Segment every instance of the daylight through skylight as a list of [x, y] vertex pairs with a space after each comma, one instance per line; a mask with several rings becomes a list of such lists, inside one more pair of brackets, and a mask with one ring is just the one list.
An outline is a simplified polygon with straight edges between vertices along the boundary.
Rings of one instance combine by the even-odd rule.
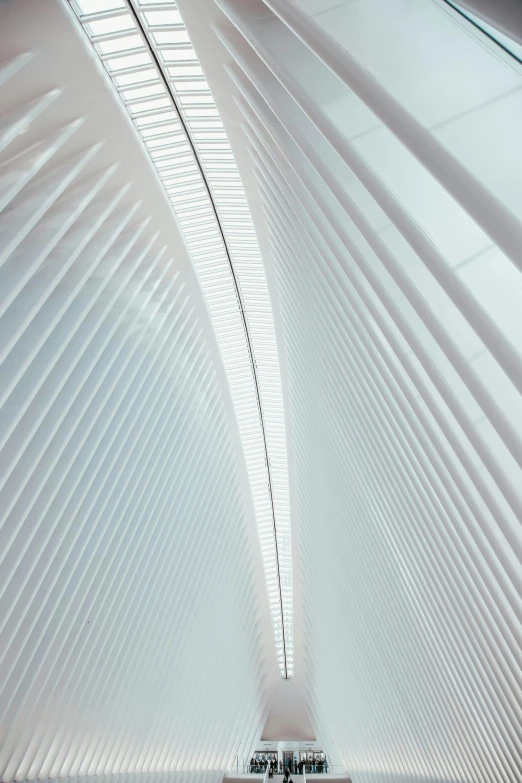
[[286, 441], [280, 371], [273, 319], [265, 272], [243, 187], [222, 121], [175, 2], [124, 2], [120, 0], [70, 0], [73, 9], [105, 67], [142, 138], [173, 207], [193, 259], [206, 298], [224, 362], [239, 425], [253, 497], [275, 637], [280, 676], [290, 678], [294, 671], [292, 570]]

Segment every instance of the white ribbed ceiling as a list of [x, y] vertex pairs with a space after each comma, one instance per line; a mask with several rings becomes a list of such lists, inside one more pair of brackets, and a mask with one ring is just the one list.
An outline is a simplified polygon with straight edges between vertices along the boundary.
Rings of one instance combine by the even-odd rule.
[[202, 62], [215, 73], [230, 123], [243, 124], [244, 178], [251, 188], [260, 239], [269, 247], [276, 272], [288, 374], [290, 457], [295, 471], [299, 568], [297, 582], [304, 637], [296, 643], [297, 662], [306, 661], [313, 726], [331, 754], [357, 780], [520, 780], [521, 640], [522, 335], [521, 214], [522, 71], [520, 65], [443, 2], [396, 0], [315, 1], [311, 0], [201, 0], [182, 4], [196, 48], [205, 17], [222, 44]]
[[236, 415], [210, 315], [171, 206], [141, 142], [69, 8], [53, 0], [25, 2], [22, 16], [18, 2], [1, 3], [0, 132], [0, 479], [0, 781], [52, 778], [169, 781], [178, 778], [218, 783], [225, 768], [250, 754], [266, 717], [267, 690], [277, 673], [254, 509]]
[[[35, 0], [5, 0], [0, 6], [0, 37], [5, 58], [0, 65], [0, 443], [1, 477], [0, 780], [63, 778], [158, 781], [185, 780], [213, 783], [257, 749], [265, 724], [316, 737], [336, 771], [347, 770], [354, 783], [521, 781], [522, 622], [522, 65], [444, 0], [185, 0], [164, 3], [89, 1]], [[285, 670], [281, 651], [284, 614], [292, 626]], [[296, 673], [290, 681], [275, 676], [273, 628], [282, 675]], [[273, 567], [281, 533], [281, 592]], [[269, 477], [275, 514], [269, 515]]]

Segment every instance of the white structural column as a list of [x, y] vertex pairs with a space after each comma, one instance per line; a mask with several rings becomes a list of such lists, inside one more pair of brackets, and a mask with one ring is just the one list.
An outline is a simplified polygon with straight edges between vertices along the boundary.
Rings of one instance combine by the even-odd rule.
[[0, 781], [47, 779], [220, 782], [226, 768], [249, 757], [266, 715], [266, 689], [277, 678], [253, 504], [236, 417], [212, 322], [190, 258], [169, 202], [137, 134], [67, 5], [53, 0], [6, 1], [0, 9], [0, 378]]
[[314, 727], [336, 763], [343, 763], [355, 781], [519, 781], [521, 765], [522, 643], [522, 259], [522, 156], [522, 70], [520, 64], [441, 0], [331, 0], [214, 0], [213, 29], [225, 48], [221, 53], [255, 173], [255, 195], [265, 210], [256, 228], [271, 246], [282, 310], [296, 479], [305, 649]]
[[292, 573], [286, 442], [279, 362], [272, 312], [263, 263], [243, 188], [223, 124], [176, 3], [132, 0], [70, 0], [72, 5], [142, 138], [170, 200], [194, 262], [207, 301], [228, 377], [244, 448], [255, 507], [272, 616], [280, 675], [289, 679], [294, 672]]

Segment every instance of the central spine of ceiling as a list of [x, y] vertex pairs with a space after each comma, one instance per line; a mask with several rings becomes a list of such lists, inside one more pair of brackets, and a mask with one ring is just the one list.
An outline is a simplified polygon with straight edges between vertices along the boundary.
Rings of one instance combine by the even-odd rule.
[[293, 676], [293, 596], [286, 443], [280, 371], [271, 306], [264, 268], [242, 185], [224, 128], [179, 11], [174, 3], [163, 3], [159, 6], [127, 0], [98, 0], [71, 0], [72, 6], [108, 72], [144, 142], [171, 201], [193, 259], [209, 307], [226, 370], [240, 430], [253, 497], [275, 637], [279, 671], [283, 679]]
[[276, 553], [276, 563], [280, 610], [281, 614], [282, 645], [284, 660], [284, 669], [282, 673], [286, 679], [289, 677], [285, 635], [284, 610], [277, 538], [277, 529], [273, 495], [270, 462], [268, 452], [263, 409], [252, 343], [240, 289], [226, 238], [210, 185], [195, 145], [181, 111], [156, 53], [152, 47], [139, 15], [134, 7], [132, 0], [129, 0], [129, 7], [136, 24], [148, 46], [152, 58], [157, 68], [165, 87], [176, 109], [179, 119], [191, 148], [205, 187], [219, 230], [224, 247], [242, 319], [256, 393], [260, 425], [262, 429], [265, 458], [267, 469], [268, 487]]

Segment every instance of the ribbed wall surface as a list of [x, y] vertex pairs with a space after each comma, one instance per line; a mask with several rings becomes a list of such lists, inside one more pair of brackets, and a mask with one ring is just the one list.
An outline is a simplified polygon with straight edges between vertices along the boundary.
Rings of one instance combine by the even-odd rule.
[[[226, 63], [205, 74], [218, 106], [226, 104], [231, 139], [262, 248], [269, 248], [277, 276], [276, 327], [280, 322], [291, 473], [296, 609], [296, 678], [280, 687], [306, 687], [313, 729], [331, 758], [359, 781], [521, 781], [522, 393], [522, 222], [522, 72], [518, 65], [440, 0], [190, 0], [213, 28], [214, 59]], [[1, 3], [0, 135], [0, 780], [49, 779], [217, 783], [223, 769], [251, 754], [267, 713], [266, 689], [275, 682], [276, 668], [254, 512], [236, 418], [210, 316], [168, 200], [140, 140], [64, 2], [25, 0], [23, 22], [18, 1]]]
[[277, 272], [288, 369], [291, 443], [297, 490], [300, 572], [304, 639], [296, 654], [305, 656], [314, 724], [335, 762], [342, 762], [356, 781], [427, 779], [451, 781], [521, 780], [521, 611], [522, 425], [521, 292], [522, 70], [506, 55], [438, 0], [357, 0], [353, 2], [214, 0], [224, 15], [214, 28], [230, 54], [224, 56], [241, 112], [257, 183], [265, 214], [256, 229], [270, 243]]
[[236, 757], [248, 756], [265, 713], [266, 657], [275, 665], [251, 496], [232, 401], [205, 302], [168, 200], [135, 132], [66, 6], [50, 0], [26, 3], [6, 2], [0, 6], [0, 37], [5, 58], [0, 69], [0, 549], [0, 780], [62, 778], [137, 780], [217, 782]]

